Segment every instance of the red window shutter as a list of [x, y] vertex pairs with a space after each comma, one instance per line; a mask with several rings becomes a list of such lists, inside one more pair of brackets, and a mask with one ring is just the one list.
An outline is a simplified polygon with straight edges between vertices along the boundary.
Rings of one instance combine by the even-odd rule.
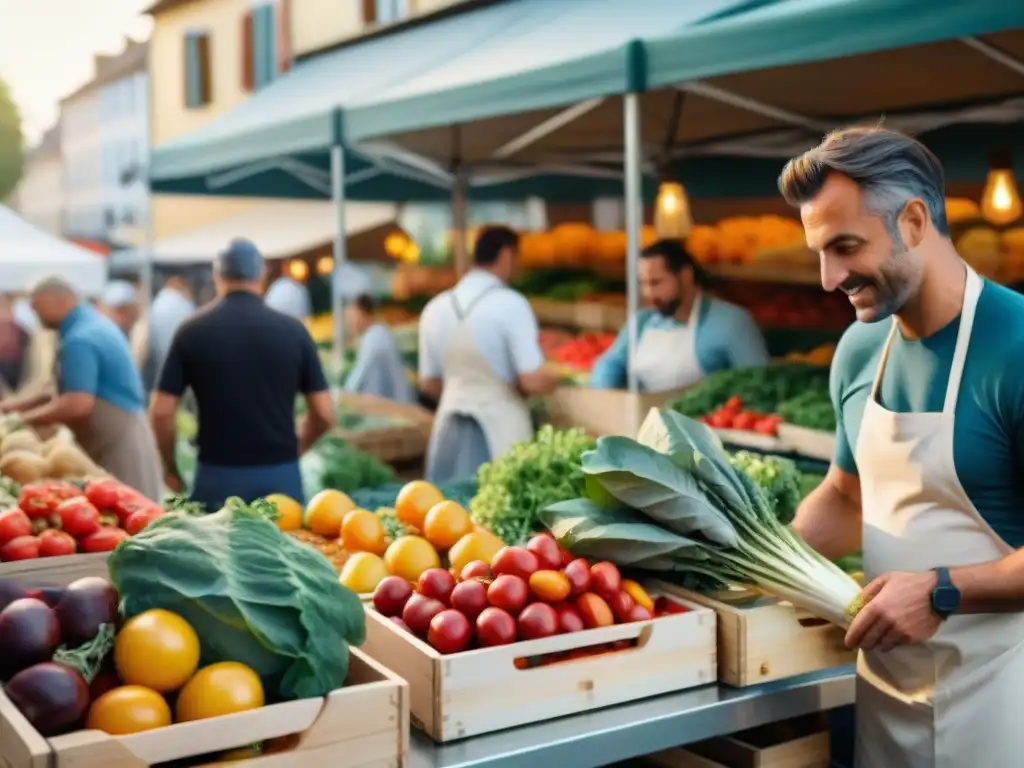
[[291, 31], [290, 26], [292, 7], [291, 0], [279, 0], [278, 7], [278, 18], [277, 25], [278, 39], [277, 43], [278, 51], [279, 72], [286, 72], [290, 69], [292, 61], [291, 38]]
[[211, 45], [210, 34], [204, 33], [198, 37], [197, 44], [198, 59], [200, 75], [200, 102], [204, 105], [209, 104], [212, 100], [212, 74]]
[[376, 7], [375, 0], [362, 0], [363, 22], [369, 24], [376, 22]]
[[254, 74], [255, 55], [254, 46], [254, 14], [250, 11], [243, 16], [241, 27], [241, 81], [243, 89], [247, 91], [252, 91], [255, 85]]

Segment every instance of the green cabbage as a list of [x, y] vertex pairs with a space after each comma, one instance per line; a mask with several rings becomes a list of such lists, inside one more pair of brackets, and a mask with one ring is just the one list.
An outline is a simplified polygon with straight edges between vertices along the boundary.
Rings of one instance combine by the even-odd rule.
[[190, 623], [199, 635], [203, 665], [229, 660], [244, 663], [260, 675], [270, 700], [287, 700], [321, 696], [342, 686], [348, 674], [348, 644], [359, 645], [365, 640], [365, 617], [359, 597], [339, 583], [334, 568], [318, 551], [285, 534], [257, 508], [231, 504], [215, 514], [200, 516], [166, 515], [120, 545], [109, 557], [110, 578], [120, 593], [122, 614], [127, 618], [155, 607], [178, 614]]

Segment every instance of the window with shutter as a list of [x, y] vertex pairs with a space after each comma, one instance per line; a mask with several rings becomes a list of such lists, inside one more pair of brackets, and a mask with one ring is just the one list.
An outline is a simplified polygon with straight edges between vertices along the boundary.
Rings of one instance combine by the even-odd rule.
[[187, 32], [184, 39], [185, 81], [185, 99], [186, 107], [192, 109], [199, 108], [209, 103], [212, 98], [212, 80], [210, 35], [205, 32]]
[[371, 24], [377, 22], [376, 5], [376, 0], [362, 0], [362, 12], [363, 22], [366, 24]]
[[242, 60], [243, 86], [248, 90], [258, 90], [272, 81], [278, 73], [279, 53], [277, 3], [271, 3], [255, 6], [243, 19]]
[[255, 85], [254, 74], [255, 69], [254, 24], [254, 15], [251, 11], [243, 15], [241, 29], [241, 68], [242, 86], [245, 91], [252, 91]]

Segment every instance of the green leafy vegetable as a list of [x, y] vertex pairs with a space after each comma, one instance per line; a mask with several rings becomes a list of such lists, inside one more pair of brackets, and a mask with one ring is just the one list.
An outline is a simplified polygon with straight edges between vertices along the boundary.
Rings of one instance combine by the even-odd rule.
[[671, 403], [670, 407], [677, 412], [693, 417], [703, 416], [720, 407], [733, 395], [741, 398], [744, 408], [765, 413], [778, 412], [779, 404], [811, 390], [828, 393], [828, 368], [801, 363], [790, 362], [747, 368], [728, 369], [711, 374]]
[[281, 532], [263, 510], [231, 502], [217, 513], [202, 516], [166, 515], [135, 536], [121, 543], [109, 558], [110, 577], [121, 596], [121, 611], [127, 618], [156, 607], [179, 614], [195, 628], [200, 639], [203, 664], [237, 660], [259, 673], [270, 696], [285, 700], [321, 696], [343, 685], [348, 672], [348, 644], [359, 645], [365, 640], [365, 617], [358, 595], [339, 584], [335, 570], [319, 552]]
[[542, 528], [540, 512], [549, 505], [584, 493], [584, 476], [580, 466], [580, 458], [584, 451], [594, 448], [595, 441], [580, 429], [560, 430], [546, 424], [529, 440], [516, 444], [496, 459], [480, 467], [477, 475], [478, 491], [469, 505], [473, 518], [510, 544], [522, 543], [533, 533]]
[[699, 583], [734, 583], [755, 586], [802, 607], [823, 618], [845, 627], [849, 622], [848, 610], [861, 590], [841, 569], [814, 551], [778, 519], [771, 502], [748, 473], [735, 467], [712, 431], [700, 422], [670, 411], [652, 410], [642, 426], [636, 448], [626, 449], [627, 438], [600, 438], [596, 450], [583, 455], [582, 468], [591, 487], [587, 497], [552, 505], [542, 515], [551, 532], [581, 557], [608, 559], [622, 566], [698, 578]]
[[787, 423], [815, 430], [834, 432], [837, 426], [835, 412], [829, 391], [825, 389], [812, 389], [780, 403], [777, 412]]
[[394, 470], [371, 455], [356, 449], [336, 434], [328, 434], [321, 438], [300, 460], [300, 465], [305, 495], [310, 498], [323, 489], [331, 488], [351, 493], [359, 489], [376, 487], [397, 479]]
[[60, 646], [53, 656], [53, 661], [74, 669], [80, 673], [87, 683], [91, 683], [100, 671], [104, 662], [115, 646], [115, 631], [112, 624], [102, 624], [94, 637], [84, 644], [74, 648], [69, 648], [65, 645]]
[[793, 521], [798, 507], [804, 496], [802, 484], [803, 478], [794, 462], [786, 458], [772, 455], [763, 456], [747, 451], [740, 451], [730, 456], [730, 463], [735, 469], [745, 472], [764, 494], [780, 522], [786, 525]]

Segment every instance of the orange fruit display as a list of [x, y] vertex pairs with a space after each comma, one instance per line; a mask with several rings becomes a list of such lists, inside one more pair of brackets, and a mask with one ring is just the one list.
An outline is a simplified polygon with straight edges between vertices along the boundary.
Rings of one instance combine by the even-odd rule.
[[461, 537], [448, 551], [448, 557], [451, 568], [456, 573], [461, 573], [465, 566], [477, 559], [489, 565], [494, 557], [505, 545], [503, 541], [492, 533], [482, 530], [475, 530]]
[[386, 531], [382, 522], [376, 514], [364, 509], [356, 509], [347, 513], [342, 520], [340, 535], [343, 546], [348, 552], [368, 552], [379, 555], [383, 554], [387, 547]]
[[305, 527], [317, 534], [330, 537], [338, 537], [340, 533], [343, 517], [355, 508], [355, 504], [345, 493], [332, 489], [326, 489], [317, 494], [308, 504], [305, 514]]
[[474, 531], [474, 526], [469, 514], [463, 507], [455, 502], [446, 500], [438, 503], [431, 507], [425, 518], [422, 531], [427, 540], [440, 550], [448, 550], [465, 535]]
[[284, 494], [271, 494], [266, 497], [267, 501], [274, 503], [277, 508], [279, 516], [277, 521], [279, 528], [283, 531], [289, 531], [302, 529], [303, 523], [303, 510], [301, 504], [297, 501]]
[[420, 531], [423, 530], [427, 513], [435, 505], [445, 500], [443, 494], [432, 484], [423, 480], [416, 480], [406, 484], [399, 492], [395, 504], [395, 514], [399, 521]]
[[440, 567], [441, 563], [438, 552], [430, 542], [423, 537], [410, 535], [399, 537], [386, 550], [384, 558], [388, 571], [393, 575], [397, 575], [411, 582], [415, 582], [423, 572], [431, 568]]

